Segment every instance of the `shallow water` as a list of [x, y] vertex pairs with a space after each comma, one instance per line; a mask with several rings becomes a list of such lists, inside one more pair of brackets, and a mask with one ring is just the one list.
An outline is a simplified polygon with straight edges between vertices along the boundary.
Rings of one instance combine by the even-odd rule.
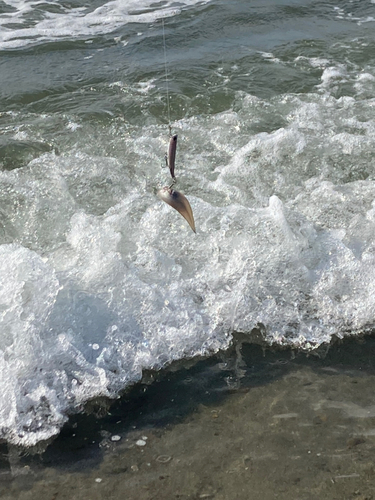
[[5, 500], [41, 498], [114, 499], [192, 498], [237, 499], [257, 498], [272, 499], [298, 498], [302, 500], [348, 498], [371, 499], [375, 484], [374, 439], [375, 408], [373, 400], [375, 338], [367, 337], [359, 342], [351, 340], [334, 346], [321, 358], [287, 350], [275, 352], [237, 340], [234, 349], [188, 367], [175, 367], [173, 371], [150, 374], [100, 418], [100, 405], [96, 404], [90, 417], [81, 415], [74, 417], [44, 454], [19, 457], [17, 448], [11, 447], [6, 451], [10, 464], [5, 461], [0, 469], [0, 495]]
[[[0, 187], [0, 324], [1, 331], [0, 378], [3, 390], [0, 402], [0, 437], [14, 445], [32, 446], [56, 436], [70, 415], [84, 410], [88, 400], [115, 397], [142, 378], [144, 370], [160, 370], [175, 361], [211, 355], [230, 346], [235, 331], [265, 343], [312, 351], [333, 338], [373, 331], [374, 322], [375, 181], [372, 166], [375, 123], [374, 106], [375, 71], [373, 51], [375, 5], [371, 2], [287, 2], [203, 1], [126, 3], [115, 1], [59, 3], [11, 0], [0, 3]], [[169, 182], [163, 159], [168, 143], [168, 107], [161, 18], [165, 26], [170, 114], [173, 131], [179, 134], [176, 167], [179, 188], [191, 202], [198, 234], [193, 235], [184, 219], [156, 197], [156, 190]]]

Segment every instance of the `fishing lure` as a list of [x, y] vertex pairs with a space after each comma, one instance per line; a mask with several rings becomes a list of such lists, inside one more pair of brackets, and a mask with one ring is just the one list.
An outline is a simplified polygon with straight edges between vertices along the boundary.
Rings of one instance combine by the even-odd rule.
[[191, 206], [186, 197], [181, 193], [173, 189], [174, 184], [177, 182], [176, 178], [174, 174], [177, 143], [177, 135], [173, 135], [170, 139], [168, 155], [166, 162], [169, 168], [172, 179], [172, 185], [166, 186], [159, 190], [157, 194], [159, 198], [179, 212], [187, 221], [194, 232], [196, 232], [194, 218]]
[[165, 75], [167, 98], [168, 124], [170, 138], [169, 145], [168, 155], [166, 155], [166, 163], [169, 168], [172, 179], [172, 183], [168, 186], [166, 186], [159, 190], [157, 194], [160, 199], [175, 209], [186, 219], [194, 233], [196, 232], [195, 227], [195, 223], [192, 209], [188, 200], [183, 194], [173, 189], [173, 187], [177, 181], [175, 174], [175, 164], [178, 134], [172, 135], [171, 127], [169, 97], [168, 73], [166, 47], [165, 38], [164, 19], [162, 18], [163, 41], [164, 53]]
[[175, 161], [177, 144], [177, 140], [178, 136], [176, 134], [172, 136], [171, 135], [169, 146], [167, 165], [169, 168], [172, 179], [175, 179], [174, 171], [175, 167]]

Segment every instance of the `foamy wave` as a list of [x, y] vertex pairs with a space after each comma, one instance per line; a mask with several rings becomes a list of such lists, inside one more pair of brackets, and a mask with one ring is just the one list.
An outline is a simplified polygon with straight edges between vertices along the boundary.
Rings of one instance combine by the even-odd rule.
[[[4, 49], [21, 47], [36, 43], [66, 39], [70, 40], [79, 37], [88, 37], [110, 33], [130, 22], [139, 23], [152, 23], [159, 19], [178, 15], [183, 8], [192, 6], [198, 3], [205, 3], [210, 0], [185, 0], [176, 6], [175, 2], [167, 1], [161, 6], [158, 0], [129, 0], [125, 2], [121, 0], [114, 0], [98, 7], [94, 10], [87, 7], [67, 8], [53, 1], [39, 2], [30, 2], [19, 0], [8, 0], [4, 2], [11, 7], [11, 11], [0, 15], [0, 48]], [[50, 5], [50, 9], [45, 7]], [[155, 10], [150, 10], [153, 6]], [[43, 9], [38, 8], [42, 5]]]
[[[318, 94], [284, 95], [268, 101], [238, 92], [235, 109], [213, 116], [193, 117], [174, 124], [180, 143], [176, 167], [180, 190], [186, 193], [195, 215], [197, 234], [193, 234], [184, 219], [155, 196], [155, 189], [168, 181], [161, 164], [168, 140], [166, 130], [156, 126], [139, 129], [120, 124], [95, 136], [101, 150], [109, 140], [114, 151], [124, 152], [120, 159], [72, 151], [59, 156], [46, 152], [23, 168], [0, 172], [0, 215], [2, 244], [0, 248], [0, 323], [3, 334], [0, 350], [0, 373], [3, 395], [0, 408], [0, 436], [10, 442], [29, 446], [55, 435], [71, 413], [82, 410], [86, 402], [99, 396], [114, 397], [127, 386], [141, 379], [143, 370], [161, 368], [175, 360], [210, 354], [229, 345], [233, 331], [249, 334], [256, 327], [266, 343], [312, 350], [332, 338], [367, 331], [375, 324], [375, 181], [371, 162], [375, 121], [373, 101], [347, 97], [336, 99], [325, 91]], [[283, 118], [285, 126], [268, 133], [251, 133], [251, 125], [277, 115]], [[352, 81], [365, 84], [373, 80], [365, 73]], [[92, 135], [92, 127], [82, 123], [78, 133]]]
[[[334, 9], [336, 18], [339, 19], [343, 19], [349, 21], [353, 21], [360, 25], [371, 22], [375, 22], [375, 17], [371, 15], [361, 16], [359, 16], [352, 12], [348, 12], [346, 8], [335, 6]], [[370, 3], [375, 3], [375, 2], [371, 0]], [[350, 6], [353, 7], [353, 5]]]

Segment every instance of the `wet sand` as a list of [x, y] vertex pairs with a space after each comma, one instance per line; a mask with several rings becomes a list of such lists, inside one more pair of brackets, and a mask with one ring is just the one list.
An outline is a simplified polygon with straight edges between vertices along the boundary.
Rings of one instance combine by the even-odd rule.
[[353, 340], [335, 344], [323, 358], [285, 351], [273, 352], [255, 345], [239, 344], [229, 352], [208, 360], [203, 360], [188, 368], [174, 366], [174, 371], [146, 375], [144, 383], [135, 387], [106, 412], [102, 405], [93, 404], [91, 416], [74, 416], [59, 437], [41, 454], [19, 456], [20, 450], [4, 448], [0, 473], [0, 499], [5, 500], [19, 500], [174, 499], [312, 499], [346, 499], [369, 500], [375, 498], [375, 338], [367, 337], [360, 342]]

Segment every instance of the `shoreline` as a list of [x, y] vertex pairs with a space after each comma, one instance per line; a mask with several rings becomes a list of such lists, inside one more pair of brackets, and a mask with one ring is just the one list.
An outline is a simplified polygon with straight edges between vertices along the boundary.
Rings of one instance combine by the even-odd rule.
[[100, 418], [98, 414], [73, 416], [57, 438], [42, 455], [18, 456], [18, 450], [10, 449], [11, 467], [5, 465], [4, 456], [0, 471], [0, 495], [3, 500], [50, 499], [121, 499], [185, 498], [246, 499], [251, 491], [253, 498], [269, 499], [274, 498], [324, 499], [343, 498], [370, 499], [375, 487], [375, 463], [373, 456], [375, 441], [375, 415], [372, 390], [375, 379], [375, 337], [369, 336], [360, 340], [348, 339], [330, 349], [323, 358], [285, 351], [273, 352], [251, 344], [241, 344], [241, 359], [234, 348], [229, 352], [197, 363], [189, 368], [159, 373], [151, 385], [139, 384], [112, 405], [107, 415]]

